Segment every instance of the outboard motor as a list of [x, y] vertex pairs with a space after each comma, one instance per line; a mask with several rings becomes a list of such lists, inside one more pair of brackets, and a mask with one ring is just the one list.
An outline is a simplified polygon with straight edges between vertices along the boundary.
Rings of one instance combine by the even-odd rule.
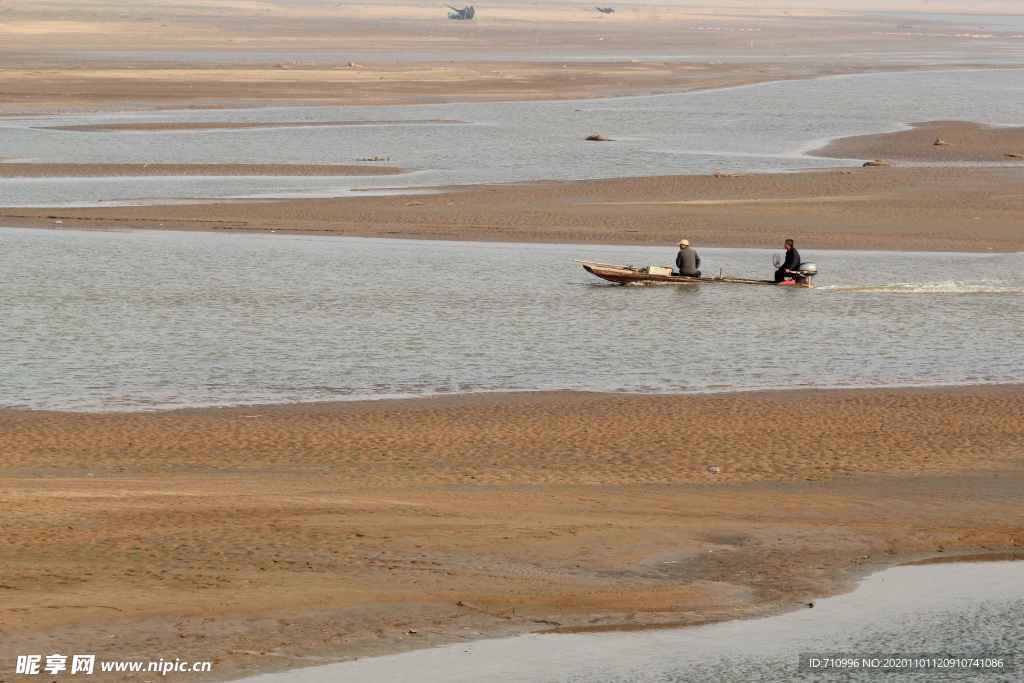
[[811, 287], [813, 278], [818, 272], [816, 264], [812, 262], [801, 262], [796, 271], [797, 274], [795, 278], [800, 285]]
[[[779, 284], [786, 285], [796, 285], [809, 288], [813, 286], [812, 282], [814, 277], [818, 271], [816, 264], [812, 262], [801, 262], [795, 271], [788, 271], [789, 275]], [[777, 253], [773, 257], [773, 265], [777, 270], [782, 264], [782, 259]]]

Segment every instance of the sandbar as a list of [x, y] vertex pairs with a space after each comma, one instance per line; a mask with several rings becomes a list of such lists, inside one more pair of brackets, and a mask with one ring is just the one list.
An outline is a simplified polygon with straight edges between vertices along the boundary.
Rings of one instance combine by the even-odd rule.
[[1024, 247], [1024, 168], [852, 168], [796, 173], [656, 177], [568, 182], [544, 182], [438, 189], [437, 194], [346, 198], [224, 202], [184, 205], [81, 208], [0, 209], [0, 222], [9, 226], [74, 227], [298, 232], [306, 234], [487, 241], [674, 245], [683, 236], [698, 246], [747, 247], [779, 247], [785, 237], [809, 248], [945, 251], [1021, 251]]
[[214, 679], [526, 631], [611, 629], [690, 624], [780, 612], [852, 586], [866, 572], [907, 560], [987, 553], [1017, 557], [1024, 532], [1020, 509], [1024, 470], [1024, 390], [1019, 385], [933, 389], [788, 391], [696, 396], [657, 396], [573, 393], [499, 394], [410, 400], [103, 414], [0, 410], [0, 497], [5, 511], [0, 524], [8, 551], [0, 559], [0, 658], [27, 652], [99, 651], [100, 657], [215, 659]]
[[889, 133], [841, 138], [811, 153], [816, 156], [839, 158], [873, 159], [938, 163], [949, 162], [1016, 162], [1024, 164], [1024, 127], [997, 127], [962, 121], [935, 121], [912, 124], [909, 129]]

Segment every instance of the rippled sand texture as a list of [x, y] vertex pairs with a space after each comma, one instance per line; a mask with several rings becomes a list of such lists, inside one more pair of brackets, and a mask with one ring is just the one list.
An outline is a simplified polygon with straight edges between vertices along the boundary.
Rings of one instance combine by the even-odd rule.
[[316, 664], [305, 656], [351, 657], [497, 634], [547, 629], [697, 622], [777, 611], [848, 586], [860, 572], [916, 556], [968, 552], [1016, 552], [1024, 531], [1019, 513], [1024, 471], [1024, 394], [1018, 386], [974, 389], [773, 393], [704, 397], [652, 397], [579, 394], [503, 395], [411, 401], [126, 415], [1, 412], [0, 529], [8, 549], [1, 559], [0, 658], [31, 651], [100, 651], [104, 656], [216, 658], [217, 674]]
[[[615, 484], [743, 481], [826, 477], [841, 473], [941, 472], [1001, 468], [1024, 448], [1024, 405], [1020, 388], [890, 391], [775, 392], [694, 397], [639, 396], [574, 393], [502, 394], [449, 398], [213, 410], [204, 412], [105, 415], [32, 412], [3, 414], [10, 433], [4, 460], [8, 468], [84, 471], [181, 472], [197, 467], [240, 471], [324, 469], [352, 484], [379, 486], [471, 483], [562, 484]], [[723, 473], [709, 474], [708, 464], [721, 466]]]

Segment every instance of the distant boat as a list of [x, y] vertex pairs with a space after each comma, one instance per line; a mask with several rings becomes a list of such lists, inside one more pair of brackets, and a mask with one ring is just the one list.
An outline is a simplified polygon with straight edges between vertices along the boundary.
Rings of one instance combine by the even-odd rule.
[[774, 280], [764, 280], [720, 275], [716, 277], [694, 277], [671, 275], [671, 268], [660, 266], [636, 267], [637, 266], [605, 264], [589, 261], [578, 261], [584, 270], [604, 280], [618, 284], [661, 284], [684, 285], [717, 284], [732, 284], [786, 286], [813, 288], [812, 280], [817, 271], [816, 265], [809, 263], [801, 264], [801, 271], [777, 284]]
[[602, 14], [609, 15], [615, 13], [615, 9], [611, 7], [603, 7], [597, 6], [599, 7], [595, 7], [595, 10]]
[[448, 15], [449, 20], [473, 20], [475, 17], [475, 7], [471, 5], [461, 8], [457, 8], [449, 5], [447, 6], [451, 11]]

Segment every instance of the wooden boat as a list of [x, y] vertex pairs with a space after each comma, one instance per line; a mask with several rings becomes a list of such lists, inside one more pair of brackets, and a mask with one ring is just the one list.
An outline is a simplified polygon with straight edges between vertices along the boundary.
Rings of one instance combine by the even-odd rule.
[[588, 261], [577, 261], [588, 272], [604, 280], [618, 284], [660, 284], [683, 285], [716, 284], [735, 284], [777, 286], [789, 286], [807, 288], [812, 288], [813, 275], [789, 278], [777, 284], [774, 280], [765, 280], [745, 278], [724, 275], [695, 277], [666, 274], [672, 270], [666, 267], [639, 267], [627, 265], [617, 265]]

